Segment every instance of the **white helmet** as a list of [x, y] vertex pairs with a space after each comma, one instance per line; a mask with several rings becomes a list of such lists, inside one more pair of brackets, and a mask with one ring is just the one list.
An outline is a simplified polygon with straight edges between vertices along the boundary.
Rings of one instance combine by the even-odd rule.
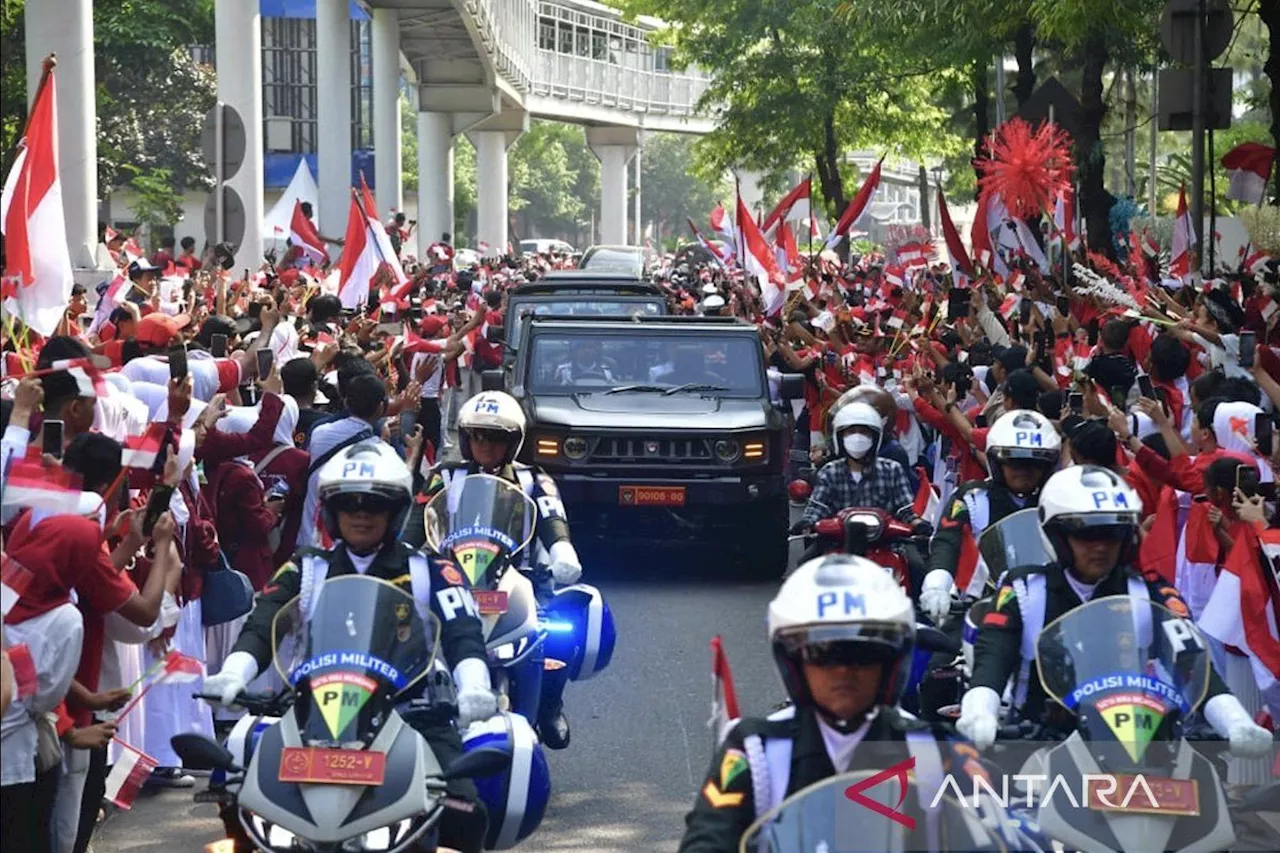
[[1121, 564], [1133, 559], [1132, 546], [1136, 544], [1136, 535], [1142, 520], [1142, 501], [1137, 492], [1112, 470], [1094, 465], [1077, 465], [1061, 470], [1049, 478], [1041, 491], [1038, 509], [1042, 535], [1063, 567], [1072, 566], [1072, 551], [1066, 540], [1068, 536], [1090, 531], [1087, 536], [1099, 536], [1124, 541], [1131, 546], [1119, 556]]
[[881, 417], [874, 407], [865, 402], [851, 402], [842, 407], [833, 417], [831, 423], [831, 431], [833, 451], [837, 457], [846, 456], [841, 440], [841, 433], [852, 427], [865, 427], [873, 432], [873, 444], [865, 459], [873, 459], [878, 453], [882, 442], [884, 425]]
[[[814, 705], [801, 664], [831, 662], [862, 664], [881, 663], [882, 669], [875, 705], [895, 705], [902, 693], [911, 668], [916, 632], [915, 612], [910, 599], [887, 569], [862, 556], [830, 555], [805, 562], [788, 577], [768, 607], [767, 628], [775, 660], [790, 698], [799, 705]], [[828, 720], [838, 727], [862, 722]]]
[[344, 508], [366, 508], [375, 512], [385, 510], [391, 513], [387, 534], [388, 542], [399, 536], [413, 502], [413, 481], [411, 472], [393, 448], [380, 441], [368, 440], [342, 449], [319, 469], [317, 483], [317, 495], [326, 529], [332, 538], [339, 538], [337, 511]]
[[468, 460], [473, 459], [468, 432], [473, 430], [503, 432], [512, 434], [516, 437], [516, 441], [509, 441], [507, 452], [503, 460], [504, 464], [510, 463], [518, 454], [525, 437], [526, 420], [524, 412], [518, 402], [508, 394], [498, 391], [485, 391], [465, 402], [457, 420], [461, 455]]
[[1001, 485], [1005, 484], [1001, 465], [1018, 460], [1029, 461], [1041, 467], [1046, 477], [1057, 466], [1061, 455], [1061, 439], [1053, 422], [1039, 412], [1028, 410], [1013, 410], [1002, 415], [990, 428], [987, 438], [987, 454], [991, 462], [991, 478]]

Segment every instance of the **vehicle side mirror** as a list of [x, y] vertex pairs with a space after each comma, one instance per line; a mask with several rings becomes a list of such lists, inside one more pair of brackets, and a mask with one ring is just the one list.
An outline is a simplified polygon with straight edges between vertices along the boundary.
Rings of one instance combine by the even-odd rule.
[[497, 325], [490, 325], [486, 330], [486, 339], [491, 343], [497, 344], [505, 342], [505, 328]]
[[455, 779], [485, 777], [497, 775], [508, 768], [512, 759], [512, 754], [507, 750], [491, 747], [483, 747], [464, 754], [452, 762], [443, 774], [443, 779], [447, 781]]
[[486, 370], [481, 372], [481, 383], [483, 391], [500, 391], [504, 390], [505, 381], [503, 371], [498, 369], [493, 370]]
[[189, 769], [209, 771], [218, 770], [238, 773], [241, 769], [235, 763], [233, 754], [224, 746], [203, 735], [194, 733], [183, 733], [171, 737], [171, 746], [182, 762], [182, 766]]
[[783, 374], [781, 377], [780, 390], [782, 399], [787, 401], [801, 399], [804, 397], [804, 387], [805, 379], [802, 374]]

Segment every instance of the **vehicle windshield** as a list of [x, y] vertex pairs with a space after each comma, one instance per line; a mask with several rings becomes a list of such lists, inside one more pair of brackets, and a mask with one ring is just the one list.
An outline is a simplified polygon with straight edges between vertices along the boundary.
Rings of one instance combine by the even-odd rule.
[[529, 544], [535, 531], [536, 507], [519, 485], [487, 474], [475, 474], [464, 477], [454, 477], [424, 508], [425, 539], [428, 548], [451, 559], [463, 570], [474, 587], [485, 589], [495, 586], [503, 571]]
[[988, 580], [994, 585], [1004, 573], [1021, 568], [1040, 568], [1055, 563], [1056, 559], [1042, 535], [1036, 508], [1028, 508], [1011, 514], [983, 531], [978, 542], [979, 551], [989, 571]]
[[593, 294], [589, 297], [569, 298], [558, 300], [533, 299], [525, 301], [513, 300], [514, 321], [508, 331], [508, 343], [514, 348], [518, 348], [523, 330], [522, 318], [529, 315], [544, 316], [629, 317], [638, 315], [647, 316], [658, 316], [666, 313], [665, 301], [659, 297], [648, 299], [611, 299], [607, 296]]
[[604, 270], [641, 271], [644, 265], [644, 255], [643, 250], [637, 249], [631, 250], [600, 248], [589, 253], [583, 260], [581, 269]]
[[370, 738], [372, 721], [385, 706], [420, 680], [430, 669], [439, 639], [438, 625], [426, 610], [418, 608], [411, 594], [384, 580], [355, 574], [329, 578], [314, 590], [306, 590], [279, 611], [272, 622], [273, 662], [283, 679], [300, 692], [299, 709], [303, 738], [310, 741], [345, 742]]
[[[876, 775], [880, 771], [864, 771], [830, 777], [797, 792], [751, 827], [740, 840], [739, 853], [818, 853], [823, 850], [845, 853], [877, 853], [889, 850], [926, 850], [931, 849], [924, 820], [911, 830], [845, 793], [854, 785]], [[944, 796], [938, 802], [937, 849], [943, 851], [1003, 851], [1006, 847], [983, 824], [975, 811], [965, 808], [953, 799]], [[912, 781], [903, 792], [899, 777], [892, 777], [854, 792], [859, 796], [883, 805], [886, 811], [918, 812], [919, 790]]]
[[688, 387], [689, 391], [724, 397], [765, 397], [766, 392], [760, 345], [753, 337], [745, 335], [664, 333], [655, 329], [639, 334], [593, 334], [587, 331], [537, 335], [529, 356], [526, 384], [532, 393], [555, 394], [621, 392], [628, 386], [647, 386], [657, 392]]
[[1145, 599], [1109, 595], [1073, 609], [1044, 628], [1037, 641], [1037, 660], [1041, 682], [1048, 694], [1071, 711], [1089, 707], [1099, 712], [1120, 741], [1132, 740], [1144, 747], [1161, 720], [1175, 709], [1185, 716], [1200, 704], [1207, 690], [1211, 662], [1204, 639], [1191, 620]]

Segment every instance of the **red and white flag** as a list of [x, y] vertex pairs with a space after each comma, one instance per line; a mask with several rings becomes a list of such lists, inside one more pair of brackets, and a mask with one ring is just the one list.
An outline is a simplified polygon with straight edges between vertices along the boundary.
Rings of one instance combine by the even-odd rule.
[[950, 215], [945, 198], [939, 186], [937, 195], [940, 221], [955, 286], [964, 287], [974, 276], [973, 265]]
[[381, 261], [391, 269], [396, 285], [405, 285], [410, 281], [404, 272], [398, 256], [395, 251], [385, 227], [377, 216], [376, 203], [361, 172], [361, 190], [362, 206], [368, 220], [368, 227], [373, 236], [375, 245]]
[[128, 810], [151, 773], [159, 765], [155, 759], [117, 738], [114, 742], [119, 748], [118, 759], [106, 779], [104, 797], [119, 808]]
[[728, 260], [717, 245], [708, 241], [701, 233], [691, 219], [687, 217], [686, 220], [696, 240], [707, 252], [711, 254], [720, 265], [724, 266]]
[[1232, 199], [1257, 204], [1262, 201], [1267, 183], [1270, 177], [1276, 152], [1275, 148], [1254, 142], [1244, 142], [1222, 155], [1221, 164], [1230, 172], [1229, 185], [1225, 196]]
[[737, 219], [742, 235], [744, 270], [758, 280], [766, 316], [774, 316], [780, 312], [786, 300], [786, 281], [777, 265], [774, 253], [757, 225], [748, 212], [740, 195], [737, 199]]
[[825, 245], [825, 249], [832, 249], [839, 243], [840, 239], [853, 229], [861, 219], [869, 207], [870, 202], [879, 186], [881, 178], [882, 157], [864, 181], [858, 192], [840, 217], [836, 225], [828, 235]]
[[938, 492], [926, 475], [923, 468], [918, 468], [919, 484], [913, 506], [915, 514], [920, 518], [936, 526], [940, 505]]
[[167, 425], [152, 422], [142, 435], [125, 437], [121, 454], [121, 463], [123, 467], [135, 468], [147, 470], [153, 468], [167, 435]]
[[737, 244], [735, 230], [722, 204], [717, 204], [710, 216], [710, 224], [715, 237], [726, 246], [734, 248]]
[[[977, 212], [971, 228], [971, 242], [975, 259], [985, 268], [994, 272], [1003, 277], [1008, 275], [1009, 270], [1000, 252], [999, 237], [1006, 228], [1007, 212], [998, 195], [993, 193], [984, 193], [979, 196]], [[997, 235], [997, 241], [993, 242], [992, 234]]]
[[1176, 218], [1174, 225], [1169, 270], [1170, 277], [1187, 282], [1191, 273], [1191, 252], [1195, 244], [1195, 235], [1186, 200], [1185, 185], [1181, 185]]
[[1261, 274], [1265, 270], [1267, 263], [1270, 259], [1268, 253], [1261, 251], [1257, 251], [1244, 258], [1242, 264], [1242, 269], [1246, 272], [1256, 276]]
[[810, 200], [811, 188], [811, 177], [807, 177], [782, 198], [772, 211], [765, 217], [761, 224], [761, 230], [768, 235], [778, 224], [787, 221], [793, 207], [802, 199]]
[[163, 666], [153, 684], [165, 683], [169, 684], [186, 683], [197, 681], [205, 677], [204, 665], [197, 659], [171, 649], [165, 657]]
[[79, 510], [81, 491], [75, 477], [70, 471], [59, 466], [47, 466], [37, 459], [25, 458], [15, 459], [11, 463], [5, 482], [2, 505], [7, 508], [31, 507], [57, 514], [77, 514]]
[[63, 317], [74, 281], [67, 237], [58, 169], [55, 77], [49, 61], [30, 110], [23, 137], [18, 144], [17, 155], [0, 194], [0, 228], [3, 232], [5, 256], [0, 295], [9, 311], [21, 318], [27, 326], [44, 336], [52, 336]]
[[795, 290], [801, 288], [804, 278], [804, 264], [799, 252], [794, 234], [788, 224], [784, 221], [778, 225], [778, 254], [780, 265], [785, 271], [789, 290]]
[[1248, 654], [1259, 690], [1265, 691], [1280, 680], [1280, 633], [1277, 629], [1277, 609], [1280, 605], [1280, 598], [1277, 594], [1276, 561], [1280, 556], [1280, 531], [1267, 530], [1259, 534], [1250, 526], [1238, 525], [1244, 532], [1236, 538], [1198, 622], [1201, 629], [1210, 636]]
[[0, 618], [7, 616], [34, 578], [34, 574], [22, 564], [6, 554], [0, 557]]
[[1075, 206], [1074, 191], [1068, 188], [1059, 193], [1055, 204], [1053, 223], [1056, 237], [1064, 242], [1068, 249], [1075, 250], [1079, 248], [1081, 240], [1075, 230]]
[[53, 371], [66, 370], [77, 382], [78, 395], [82, 397], [104, 397], [109, 395], [108, 383], [99, 368], [94, 364], [90, 358], [82, 358], [53, 360], [50, 366]]
[[324, 242], [320, 237], [314, 224], [304, 215], [300, 200], [296, 200], [290, 224], [289, 239], [304, 252], [313, 263], [322, 264], [328, 262], [328, 256]]
[[368, 219], [353, 192], [339, 267], [338, 295], [343, 308], [355, 309], [363, 305], [370, 296], [370, 283], [381, 263], [376, 245], [370, 234]]
[[712, 671], [713, 685], [712, 716], [708, 724], [715, 731], [717, 744], [722, 741], [732, 722], [740, 717], [739, 707], [732, 675], [721, 638], [718, 634], [710, 642], [713, 659]]

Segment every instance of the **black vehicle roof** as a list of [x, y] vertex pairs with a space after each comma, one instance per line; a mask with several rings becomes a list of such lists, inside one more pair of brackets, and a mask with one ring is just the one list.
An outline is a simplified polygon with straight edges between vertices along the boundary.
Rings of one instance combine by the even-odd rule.
[[564, 270], [549, 272], [539, 280], [518, 285], [510, 290], [511, 296], [585, 293], [609, 293], [651, 295], [666, 295], [658, 285], [640, 279], [631, 274], [588, 270]]
[[546, 327], [557, 329], [575, 328], [582, 330], [593, 330], [636, 331], [638, 327], [658, 328], [662, 331], [740, 333], [758, 334], [757, 326], [743, 319], [734, 317], [715, 317], [676, 315], [658, 315], [623, 318], [604, 316], [560, 315], [528, 315], [525, 321], [531, 324], [530, 330]]

